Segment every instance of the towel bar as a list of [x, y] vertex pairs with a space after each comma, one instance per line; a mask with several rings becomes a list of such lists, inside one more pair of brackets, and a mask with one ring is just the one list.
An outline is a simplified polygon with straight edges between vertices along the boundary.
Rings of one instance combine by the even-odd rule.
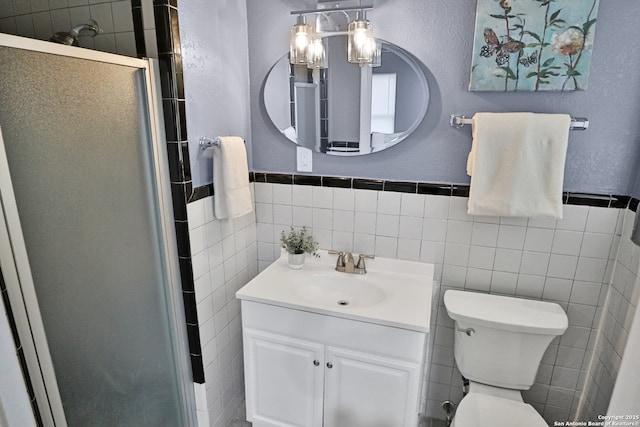
[[220, 140], [218, 137], [214, 138], [213, 139], [208, 137], [202, 136], [199, 140], [200, 150], [205, 150], [211, 147], [216, 146], [220, 146]]
[[[463, 115], [450, 115], [450, 126], [453, 127], [460, 128], [466, 125], [472, 124], [472, 119], [467, 118]], [[571, 119], [570, 130], [586, 130], [589, 126], [589, 121], [587, 118], [575, 117], [577, 118], [572, 117]]]

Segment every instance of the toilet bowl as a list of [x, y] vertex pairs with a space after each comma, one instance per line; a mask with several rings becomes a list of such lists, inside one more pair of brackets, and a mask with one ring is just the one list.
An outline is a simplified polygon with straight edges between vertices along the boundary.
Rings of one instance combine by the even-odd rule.
[[568, 320], [565, 312], [558, 304], [503, 296], [453, 290], [447, 290], [444, 296], [444, 302], [447, 312], [455, 324], [454, 354], [457, 366], [463, 376], [469, 380], [469, 390], [458, 406], [452, 425], [456, 427], [505, 427], [512, 426], [535, 427], [547, 427], [546, 423], [533, 407], [522, 400], [521, 391], [529, 389], [533, 383], [542, 357], [553, 338], [564, 333], [568, 326]]

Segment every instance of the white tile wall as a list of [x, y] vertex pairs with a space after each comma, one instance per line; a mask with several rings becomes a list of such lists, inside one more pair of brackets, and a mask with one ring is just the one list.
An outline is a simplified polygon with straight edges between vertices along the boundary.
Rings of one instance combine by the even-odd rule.
[[243, 398], [240, 307], [233, 297], [234, 292], [280, 255], [279, 234], [291, 226], [307, 226], [323, 249], [349, 250], [436, 264], [436, 279], [441, 286], [434, 304], [434, 322], [429, 371], [426, 376], [423, 399], [428, 416], [444, 417], [439, 403], [447, 399], [457, 402], [462, 398], [460, 375], [453, 358], [453, 323], [442, 306], [441, 295], [448, 287], [556, 301], [568, 312], [569, 328], [563, 336], [554, 340], [545, 354], [534, 385], [523, 395], [549, 422], [559, 419], [589, 419], [606, 410], [640, 293], [640, 250], [629, 241], [631, 212], [580, 206], [564, 206], [564, 220], [534, 220], [467, 216], [465, 198], [263, 183], [254, 183], [256, 212], [234, 222], [214, 220], [211, 197], [189, 205], [190, 234], [206, 380], [204, 391], [200, 390], [198, 416], [203, 425], [225, 426]]
[[93, 18], [99, 25], [101, 31], [97, 37], [79, 37], [79, 43], [81, 47], [93, 49], [135, 57], [136, 53], [131, 6], [130, 0], [98, 0], [89, 2], [88, 0], [0, 0], [0, 32], [44, 40], [48, 40], [54, 33], [70, 31], [73, 27], [84, 23]]
[[200, 335], [205, 373], [205, 384], [195, 384], [198, 421], [200, 427], [226, 427], [244, 399], [244, 384], [240, 304], [234, 293], [258, 273], [257, 255], [260, 248], [257, 243], [256, 212], [231, 220], [218, 220], [214, 218], [213, 196], [187, 204], [192, 258]]
[[[381, 256], [436, 263], [436, 279], [440, 285], [440, 294], [450, 287], [558, 302], [568, 312], [570, 323], [567, 332], [555, 340], [546, 352], [535, 385], [523, 395], [547, 420], [566, 419], [575, 414], [588, 376], [589, 363], [595, 346], [601, 310], [614, 266], [620, 295], [616, 301], [623, 300], [628, 274], [622, 279], [615, 259], [619, 241], [625, 266], [631, 265], [639, 254], [617, 237], [622, 232], [625, 210], [565, 205], [563, 220], [478, 217], [466, 215], [466, 198], [264, 183], [255, 183], [256, 201], [263, 204], [258, 211], [256, 234], [258, 242], [258, 269], [262, 270], [279, 255], [279, 233], [290, 226], [307, 226], [323, 249], [347, 250], [372, 253]], [[441, 401], [448, 399], [458, 403], [462, 396], [460, 376], [453, 359], [453, 325], [440, 301], [436, 299], [434, 310], [435, 319], [430, 372], [424, 389], [427, 415], [442, 418]], [[623, 347], [625, 329], [614, 324], [609, 326], [610, 350], [599, 344], [605, 356]], [[625, 315], [625, 324], [630, 326], [631, 298], [628, 304], [615, 302], [617, 317]], [[596, 373], [602, 378], [604, 367]]]
[[[578, 414], [578, 419], [596, 419], [597, 415], [606, 413], [611, 394], [617, 377], [631, 324], [636, 313], [640, 294], [640, 247], [634, 245], [630, 239], [634, 215], [632, 211], [626, 210], [623, 221], [614, 232], [621, 233], [616, 260], [610, 286], [603, 287], [600, 292], [600, 305], [601, 317], [599, 327], [600, 332], [593, 347], [591, 365], [587, 375], [583, 403]], [[610, 245], [609, 241], [601, 236], [612, 229], [606, 220], [611, 214], [600, 209], [592, 220], [587, 222], [587, 230], [597, 233], [589, 240], [598, 241], [604, 246]], [[593, 301], [598, 290], [594, 287], [586, 287], [579, 299]]]

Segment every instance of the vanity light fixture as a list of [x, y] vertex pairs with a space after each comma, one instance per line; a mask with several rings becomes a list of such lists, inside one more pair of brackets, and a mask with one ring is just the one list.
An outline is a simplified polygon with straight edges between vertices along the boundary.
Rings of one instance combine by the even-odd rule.
[[354, 21], [350, 22], [348, 26], [348, 60], [350, 63], [365, 64], [369, 64], [373, 62], [376, 49], [376, 44], [371, 27], [370, 23], [367, 19], [364, 11], [358, 10]]
[[306, 15], [322, 15], [326, 18], [329, 13], [340, 13], [348, 16], [346, 12], [356, 12], [355, 20], [349, 22], [347, 31], [331, 31], [332, 34], [348, 34], [347, 58], [350, 63], [365, 64], [372, 66], [379, 66], [381, 57], [381, 43], [374, 38], [370, 23], [366, 18], [366, 11], [374, 7], [362, 5], [358, 7], [338, 7], [322, 9], [292, 11], [291, 15], [298, 15], [297, 22], [291, 29], [290, 42], [290, 63], [296, 65], [306, 65], [311, 69], [327, 68], [326, 42], [321, 33], [316, 32], [314, 27], [308, 24], [305, 19]]
[[309, 48], [311, 41], [315, 32], [313, 27], [306, 23], [306, 17], [301, 13], [298, 17], [297, 22], [291, 29], [290, 42], [290, 64], [301, 65], [307, 64]]

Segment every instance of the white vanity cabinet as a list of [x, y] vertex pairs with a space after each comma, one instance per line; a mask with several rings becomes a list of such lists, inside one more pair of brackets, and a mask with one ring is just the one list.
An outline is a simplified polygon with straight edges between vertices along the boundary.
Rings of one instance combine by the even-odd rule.
[[326, 359], [324, 405], [324, 426], [416, 426], [418, 421], [418, 397], [421, 367], [418, 363], [412, 363], [400, 360], [373, 356], [342, 348], [327, 347], [325, 353]]
[[256, 427], [278, 426], [349, 427], [415, 427], [418, 423], [420, 389], [427, 333], [366, 322], [243, 300], [242, 307], [247, 418]]
[[245, 382], [248, 419], [253, 422], [253, 426], [322, 426], [324, 349], [322, 345], [309, 341], [294, 339], [281, 335], [245, 328], [243, 332], [245, 365]]

